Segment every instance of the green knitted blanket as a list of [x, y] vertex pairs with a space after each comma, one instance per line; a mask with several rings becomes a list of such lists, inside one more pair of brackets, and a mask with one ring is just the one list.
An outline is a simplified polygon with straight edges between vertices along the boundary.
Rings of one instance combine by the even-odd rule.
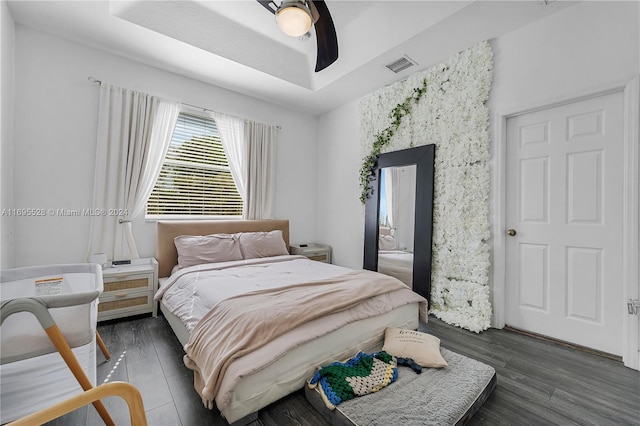
[[398, 372], [396, 358], [383, 351], [370, 354], [360, 352], [354, 357], [344, 362], [335, 362], [319, 369], [307, 384], [311, 389], [318, 387], [319, 392], [328, 408], [333, 409], [342, 402], [348, 400], [380, 390], [397, 379]]

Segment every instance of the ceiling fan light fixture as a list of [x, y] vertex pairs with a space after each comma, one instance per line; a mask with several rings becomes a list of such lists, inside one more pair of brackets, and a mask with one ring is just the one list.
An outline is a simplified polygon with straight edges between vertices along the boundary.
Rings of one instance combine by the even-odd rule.
[[290, 36], [294, 37], [298, 37], [302, 36], [309, 31], [313, 23], [311, 12], [305, 3], [299, 0], [286, 1], [286, 0], [281, 3], [276, 12], [276, 20], [281, 31]]

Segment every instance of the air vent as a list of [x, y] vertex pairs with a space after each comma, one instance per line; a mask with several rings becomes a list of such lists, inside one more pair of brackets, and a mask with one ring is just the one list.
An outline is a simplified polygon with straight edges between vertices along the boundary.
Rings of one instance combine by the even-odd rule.
[[395, 73], [398, 73], [412, 66], [417, 64], [406, 55], [390, 63], [385, 65], [389, 69]]

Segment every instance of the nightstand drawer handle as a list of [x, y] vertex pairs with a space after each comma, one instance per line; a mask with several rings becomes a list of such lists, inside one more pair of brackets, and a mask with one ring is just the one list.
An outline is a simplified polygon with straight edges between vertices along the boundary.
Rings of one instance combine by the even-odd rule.
[[115, 295], [115, 297], [122, 298], [127, 296], [129, 294], [127, 293], [119, 293]]
[[114, 278], [119, 279], [124, 279], [128, 277], [128, 274], [125, 274], [121, 275], [116, 275], [116, 277]]

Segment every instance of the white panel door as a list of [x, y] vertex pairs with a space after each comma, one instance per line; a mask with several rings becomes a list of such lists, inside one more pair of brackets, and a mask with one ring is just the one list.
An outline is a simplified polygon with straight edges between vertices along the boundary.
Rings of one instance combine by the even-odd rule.
[[507, 119], [507, 184], [506, 291], [506, 325], [618, 355], [622, 354], [622, 323], [624, 310], [622, 274], [623, 218], [623, 96], [621, 92], [517, 116]]

